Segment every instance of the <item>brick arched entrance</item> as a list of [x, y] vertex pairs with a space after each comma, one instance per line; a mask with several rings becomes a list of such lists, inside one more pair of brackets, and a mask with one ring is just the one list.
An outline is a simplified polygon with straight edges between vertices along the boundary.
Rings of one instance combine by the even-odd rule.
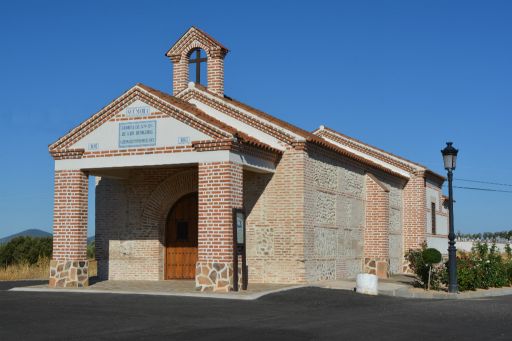
[[166, 251], [165, 254], [165, 279], [195, 279], [196, 263], [198, 259], [198, 196], [197, 192], [192, 192], [182, 197], [174, 204], [169, 213], [166, 221], [165, 242]]
[[146, 202], [142, 214], [141, 223], [145, 229], [158, 229], [160, 237], [161, 248], [160, 265], [161, 273], [160, 278], [164, 280], [165, 254], [165, 231], [167, 215], [174, 204], [181, 198], [187, 194], [197, 192], [198, 188], [198, 174], [196, 170], [188, 170], [171, 176], [160, 184], [152, 193]]

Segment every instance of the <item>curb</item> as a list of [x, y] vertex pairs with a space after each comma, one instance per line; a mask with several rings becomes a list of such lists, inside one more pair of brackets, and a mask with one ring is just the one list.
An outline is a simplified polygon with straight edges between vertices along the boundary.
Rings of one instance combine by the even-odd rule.
[[16, 287], [7, 291], [20, 292], [34, 292], [57, 293], [69, 293], [92, 294], [109, 294], [132, 295], [164, 296], [177, 297], [208, 298], [234, 300], [247, 300], [245, 301], [256, 300], [267, 295], [286, 291], [306, 287], [305, 285], [294, 286], [265, 291], [249, 294], [244, 294], [240, 295], [235, 293], [229, 293], [221, 294], [200, 292], [196, 293], [180, 293], [172, 292], [150, 291], [136, 291], [114, 290], [84, 289], [63, 289], [39, 287]]
[[485, 290], [473, 291], [458, 293], [452, 293], [429, 291], [422, 292], [418, 291], [413, 291], [407, 288], [398, 288], [400, 289], [388, 290], [379, 290], [379, 295], [407, 298], [430, 299], [458, 300], [463, 299], [473, 299], [495, 297], [503, 296], [512, 295], [512, 288], [496, 288]]

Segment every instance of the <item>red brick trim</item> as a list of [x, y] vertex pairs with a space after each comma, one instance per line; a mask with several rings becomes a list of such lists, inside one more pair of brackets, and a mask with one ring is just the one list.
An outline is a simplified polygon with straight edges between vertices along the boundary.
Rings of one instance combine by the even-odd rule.
[[289, 144], [293, 142], [294, 138], [290, 135], [273, 127], [270, 125], [255, 119], [239, 110], [236, 110], [222, 102], [222, 100], [214, 100], [192, 89], [192, 90], [180, 93], [178, 96], [184, 100], [188, 101], [194, 99], [199, 101], [225, 114], [260, 130], [261, 131], [266, 133], [285, 143]]
[[188, 53], [187, 49], [193, 40], [198, 40], [202, 45], [210, 47], [209, 49], [217, 50], [225, 55], [229, 50], [218, 41], [202, 30], [194, 26], [193, 26], [187, 30], [173, 45], [166, 53], [165, 55], [172, 58], [173, 56], [180, 55], [180, 56], [184, 53]]
[[85, 151], [84, 149], [69, 149], [67, 150], [54, 150], [50, 152], [54, 160], [73, 159], [81, 159]]
[[[297, 150], [305, 150], [307, 142], [312, 143], [343, 155], [370, 166], [381, 170], [387, 173], [404, 178], [406, 177], [389, 169], [367, 159], [350, 152], [331, 143], [322, 138], [278, 119], [268, 114], [253, 108], [226, 96], [222, 97], [213, 93], [201, 85], [196, 84], [194, 89], [188, 89], [176, 95], [185, 100], [196, 99], [226, 114], [268, 134], [286, 143]], [[271, 126], [255, 119], [239, 111], [233, 109], [226, 105], [226, 102], [239, 107], [259, 117], [294, 133], [306, 139], [306, 142], [295, 140], [292, 136]], [[205, 92], [216, 98], [216, 101], [200, 93], [201, 91]]]
[[232, 214], [232, 208], [241, 208], [243, 205], [243, 170], [242, 166], [231, 162], [213, 162], [211, 163], [199, 163], [198, 170], [199, 187], [198, 196], [199, 200], [198, 247], [198, 262], [213, 262], [228, 263], [232, 262], [233, 253]]
[[355, 161], [360, 164], [360, 168], [366, 169], [370, 166], [370, 169], [376, 169], [391, 175], [398, 177], [402, 179], [407, 179], [404, 175], [392, 171], [386, 167], [368, 160], [327, 142], [323, 143], [320, 144], [318, 141], [308, 141], [306, 142], [294, 142], [292, 145], [295, 150], [303, 150], [309, 152], [319, 153], [327, 155], [332, 158], [335, 158], [340, 156], [344, 156]]
[[88, 175], [80, 170], [62, 170], [60, 171], [55, 171], [54, 184], [54, 207], [53, 230], [53, 260], [70, 260], [83, 261], [87, 260], [87, 225], [88, 203]]
[[83, 158], [112, 157], [117, 156], [145, 155], [155, 154], [174, 153], [189, 152], [195, 150], [189, 145], [187, 146], [180, 146], [162, 147], [140, 148], [120, 149], [90, 152], [86, 152], [83, 154]]
[[[389, 191], [376, 177], [369, 173], [366, 173], [366, 222], [364, 232], [364, 248], [365, 268], [372, 268], [379, 277], [387, 277], [389, 269], [389, 218]], [[370, 266], [372, 264], [375, 266]]]
[[[161, 112], [182, 122], [200, 131], [213, 138], [221, 138], [230, 136], [232, 134], [223, 130], [229, 127], [212, 118], [192, 105], [178, 99], [173, 99], [171, 95], [164, 96], [148, 91], [149, 87], [138, 84], [103, 109], [59, 139], [49, 147], [50, 151], [58, 149], [63, 149], [75, 143], [113, 117], [136, 100], [141, 100], [161, 111]], [[140, 90], [139, 87], [149, 92], [153, 97]], [[237, 131], [231, 128], [230, 131]]]

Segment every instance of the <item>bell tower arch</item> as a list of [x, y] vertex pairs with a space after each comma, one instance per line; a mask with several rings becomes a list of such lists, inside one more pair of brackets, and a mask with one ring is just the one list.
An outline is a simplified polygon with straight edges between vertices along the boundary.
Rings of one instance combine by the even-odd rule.
[[[199, 63], [206, 62], [207, 66], [207, 78], [208, 90], [220, 96], [224, 96], [224, 59], [229, 50], [213, 38], [203, 31], [195, 27], [192, 27], [167, 51], [166, 56], [170, 58], [173, 64], [173, 95], [177, 94], [186, 88], [189, 81], [199, 82], [201, 76], [197, 77], [197, 70], [195, 79], [190, 79], [189, 68], [189, 63]], [[206, 55], [203, 59], [196, 55], [198, 50], [203, 50]]]

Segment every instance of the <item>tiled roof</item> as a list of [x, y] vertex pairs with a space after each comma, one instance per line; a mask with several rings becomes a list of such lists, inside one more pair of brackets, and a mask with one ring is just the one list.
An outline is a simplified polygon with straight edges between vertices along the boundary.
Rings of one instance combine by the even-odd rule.
[[163, 92], [155, 89], [143, 84], [138, 83], [97, 113], [76, 127], [49, 146], [49, 150], [59, 150], [67, 148], [69, 143], [81, 138], [81, 135], [87, 134], [91, 126], [95, 129], [99, 125], [103, 124], [105, 114], [112, 110], [112, 106], [115, 106], [120, 99], [135, 91], [144, 91], [157, 98], [191, 115], [196, 119], [205, 123], [221, 131], [227, 136], [231, 136], [239, 138], [242, 142], [273, 152], [280, 153], [282, 152], [259, 140], [236, 129], [210, 116], [192, 104]]
[[200, 119], [213, 125], [220, 129], [240, 138], [244, 141], [256, 146], [269, 150], [281, 152], [251, 136], [246, 134], [227, 124], [205, 113], [194, 105], [190, 103], [158, 90], [152, 88], [143, 84], [139, 83], [136, 85], [157, 97], [184, 110], [193, 114]]
[[403, 178], [403, 175], [391, 169], [366, 158], [360, 156], [348, 150], [338, 146], [330, 142], [325, 139], [303, 129], [286, 122], [260, 110], [254, 108], [246, 104], [236, 100], [226, 95], [220, 96], [210, 91], [204, 86], [199, 84], [195, 84], [195, 88], [204, 92], [206, 92], [210, 95], [216, 98], [231, 104], [276, 125], [294, 133], [295, 134], [303, 138], [305, 142], [310, 142], [362, 163], [381, 170], [387, 173]]

